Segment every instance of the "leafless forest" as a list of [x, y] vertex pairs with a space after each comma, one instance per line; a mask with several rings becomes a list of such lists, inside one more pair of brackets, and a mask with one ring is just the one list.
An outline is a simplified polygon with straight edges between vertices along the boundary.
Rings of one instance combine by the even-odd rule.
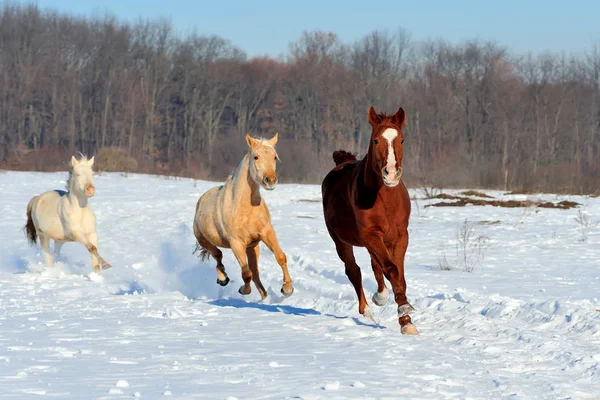
[[[65, 159], [76, 151], [126, 159], [124, 170], [220, 179], [232, 172], [245, 150], [244, 132], [269, 137], [278, 131], [281, 179], [287, 182], [319, 182], [332, 166], [331, 151], [341, 148], [364, 154], [370, 132], [366, 114], [370, 105], [391, 113], [401, 106], [407, 111], [404, 165], [407, 185], [479, 187], [594, 193], [600, 189], [600, 46], [591, 44], [586, 54], [513, 54], [499, 43], [472, 41], [453, 45], [442, 40], [415, 42], [405, 30], [373, 32], [354, 43], [342, 43], [334, 33], [307, 32], [291, 45], [284, 58], [248, 58], [242, 49], [219, 36], [178, 35], [167, 21], [124, 22], [110, 16], [88, 19], [8, 3], [0, 8], [0, 168], [38, 170], [66, 169]], [[100, 168], [117, 168], [107, 162]]]

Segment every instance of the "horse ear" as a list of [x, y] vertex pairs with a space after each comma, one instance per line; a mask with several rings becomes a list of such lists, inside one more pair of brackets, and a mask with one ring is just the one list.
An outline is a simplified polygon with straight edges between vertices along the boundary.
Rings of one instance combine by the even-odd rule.
[[72, 155], [71, 163], [73, 167], [77, 167], [79, 165], [79, 161], [73, 156]]
[[368, 120], [371, 126], [373, 126], [378, 125], [381, 121], [381, 120], [378, 115], [373, 106], [371, 106], [369, 110], [368, 116]]
[[250, 148], [254, 148], [258, 145], [258, 141], [250, 136], [247, 132], [246, 135], [246, 139], [247, 143]]
[[274, 147], [277, 143], [278, 139], [278, 133], [276, 133], [273, 138], [271, 138], [268, 142], [270, 145]]
[[400, 107], [395, 115], [394, 114], [393, 120], [396, 125], [401, 128], [403, 127], [406, 121], [406, 117], [405, 112], [402, 107]]
[[94, 160], [94, 155], [92, 158], [88, 160], [88, 164], [89, 166], [93, 166]]

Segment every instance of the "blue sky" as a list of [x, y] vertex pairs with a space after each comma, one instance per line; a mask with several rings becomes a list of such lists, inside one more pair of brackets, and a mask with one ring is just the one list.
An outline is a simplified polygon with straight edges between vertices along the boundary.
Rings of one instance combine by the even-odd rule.
[[135, 20], [139, 17], [150, 18], [168, 17], [179, 33], [185, 34], [194, 30], [201, 34], [216, 34], [228, 39], [252, 56], [265, 54], [273, 56], [287, 53], [289, 43], [298, 39], [304, 30], [322, 30], [337, 33], [344, 42], [351, 42], [376, 29], [393, 30], [402, 27], [409, 31], [413, 40], [443, 38], [454, 43], [469, 39], [493, 40], [517, 52], [539, 52], [548, 51], [578, 53], [590, 48], [595, 43], [600, 43], [600, 1], [586, 0], [563, 1], [515, 0], [494, 1], [490, 0], [423, 1], [385, 0], [342, 1], [334, 0], [264, 0], [195, 0], [41, 0], [33, 2], [44, 8], [52, 8], [84, 16], [102, 15], [107, 11], [124, 20]]

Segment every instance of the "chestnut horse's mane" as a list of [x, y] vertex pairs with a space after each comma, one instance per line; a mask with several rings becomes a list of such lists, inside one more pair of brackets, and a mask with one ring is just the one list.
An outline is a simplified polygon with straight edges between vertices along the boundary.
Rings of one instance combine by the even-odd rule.
[[336, 166], [349, 161], [356, 161], [357, 159], [356, 157], [357, 153], [352, 154], [352, 153], [343, 150], [333, 151], [333, 159], [336, 165]]

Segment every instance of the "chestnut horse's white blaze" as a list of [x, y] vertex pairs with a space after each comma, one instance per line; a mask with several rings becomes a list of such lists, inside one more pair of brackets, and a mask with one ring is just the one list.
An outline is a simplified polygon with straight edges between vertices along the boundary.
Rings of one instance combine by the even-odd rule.
[[63, 242], [77, 242], [83, 244], [91, 254], [93, 268], [96, 272], [100, 272], [100, 264], [104, 270], [111, 266], [98, 253], [97, 247], [96, 218], [88, 199], [95, 195], [95, 187], [93, 183], [93, 167], [94, 157], [88, 160], [84, 155], [79, 161], [72, 156], [71, 162], [72, 166], [67, 183], [68, 192], [56, 190], [46, 192], [32, 198], [27, 207], [27, 222], [25, 227], [30, 244], [34, 245], [38, 236], [47, 266], [53, 265], [53, 258], [49, 250], [49, 240], [54, 239], [54, 252], [58, 255]]
[[224, 286], [230, 281], [222, 263], [222, 253], [219, 247], [231, 249], [241, 267], [244, 283], [238, 291], [244, 295], [251, 294], [250, 282], [253, 281], [263, 299], [268, 295], [260, 280], [258, 267], [259, 249], [259, 242], [263, 241], [273, 253], [283, 272], [283, 285], [281, 292], [287, 296], [293, 294], [293, 288], [287, 267], [287, 260], [278, 243], [276, 235], [271, 224], [270, 214], [259, 190], [261, 186], [267, 190], [273, 190], [277, 183], [276, 168], [277, 154], [274, 147], [278, 139], [277, 133], [271, 140], [255, 139], [246, 134], [249, 150], [238, 166], [233, 176], [229, 177], [223, 186], [213, 188], [202, 195], [197, 204], [193, 227], [203, 259], [211, 254], [217, 263], [217, 283]]
[[393, 147], [393, 143], [394, 139], [398, 136], [397, 130], [392, 128], [388, 128], [383, 132], [382, 137], [384, 137], [388, 143], [387, 168], [390, 175], [394, 176], [396, 172], [396, 162], [397, 164], [395, 153]]
[[388, 128], [382, 133], [382, 137], [387, 141], [388, 146], [388, 150], [386, 162], [382, 175], [384, 182], [387, 186], [396, 186], [398, 183], [396, 176], [398, 172], [397, 169], [397, 161], [393, 145], [394, 140], [398, 137], [398, 131], [393, 128]]

